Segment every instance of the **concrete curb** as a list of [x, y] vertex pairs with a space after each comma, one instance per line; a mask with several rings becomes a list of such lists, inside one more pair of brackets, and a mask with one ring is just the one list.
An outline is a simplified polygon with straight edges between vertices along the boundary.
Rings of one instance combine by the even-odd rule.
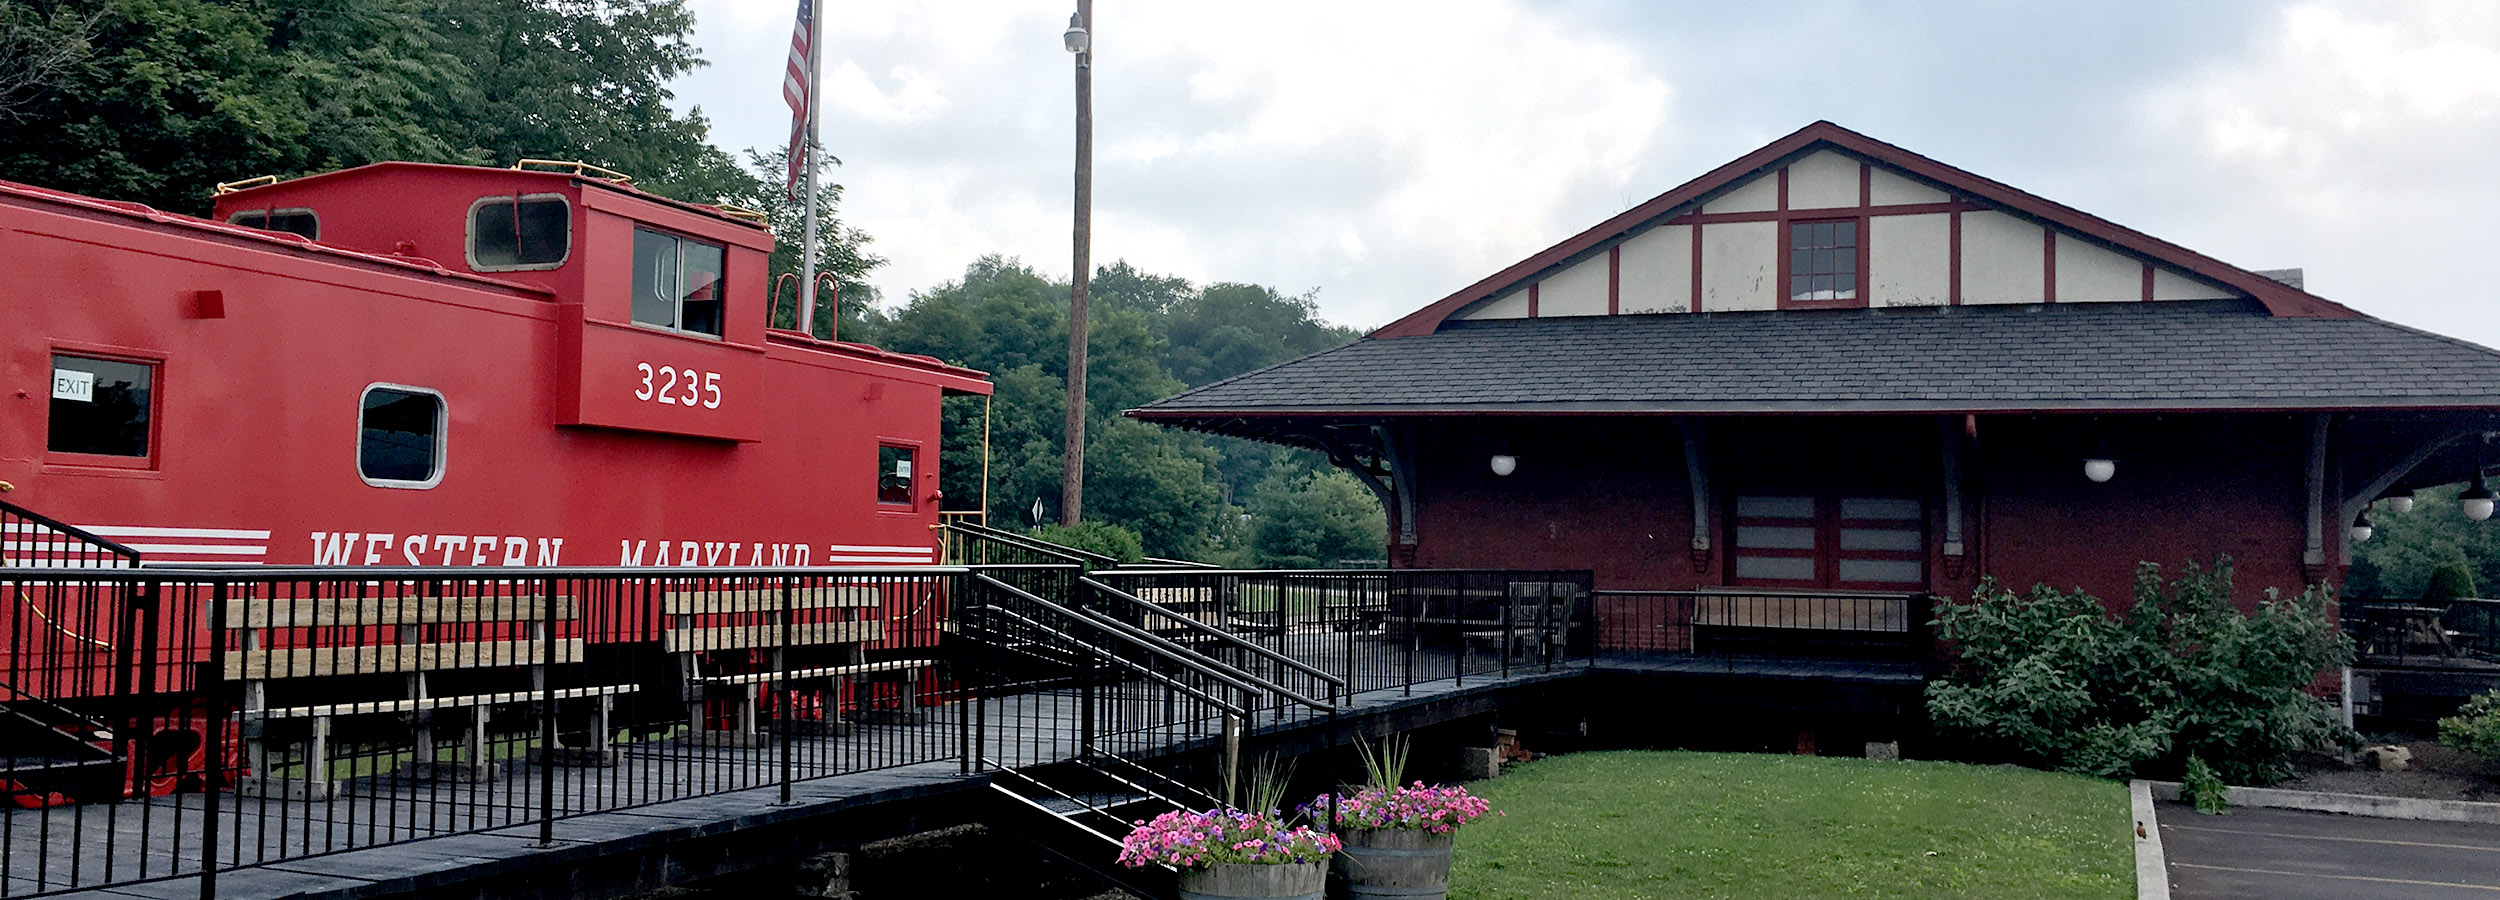
[[[2226, 801], [2233, 806], [2303, 810], [2379, 818], [2500, 825], [2500, 803], [2440, 800], [2243, 787], [2228, 787]], [[2162, 800], [2178, 800], [2181, 786], [2175, 782], [2140, 782], [2136, 784], [2148, 785], [2152, 796]]]
[[2134, 844], [2136, 881], [2139, 900], [2169, 900], [2166, 859], [2157, 822], [2150, 782], [2135, 780], [2130, 783], [2131, 806], [2137, 835]]

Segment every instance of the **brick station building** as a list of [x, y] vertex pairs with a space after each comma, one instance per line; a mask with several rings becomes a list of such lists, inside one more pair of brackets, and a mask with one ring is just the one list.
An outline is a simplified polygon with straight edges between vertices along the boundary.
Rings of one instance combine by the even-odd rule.
[[1128, 414], [1149, 422], [1320, 450], [1364, 480], [1387, 507], [1393, 567], [1592, 568], [1600, 589], [1748, 588], [1969, 593], [1980, 578], [2081, 587], [2123, 603], [2137, 562], [2236, 560], [2243, 603], [2266, 588], [2337, 582], [2350, 561], [2349, 528], [2374, 499], [2465, 479], [2500, 455], [2485, 436], [2500, 425], [2500, 352], [2370, 317], [2300, 288], [1820, 121], [1482, 279], [1351, 344], [1159, 400]]

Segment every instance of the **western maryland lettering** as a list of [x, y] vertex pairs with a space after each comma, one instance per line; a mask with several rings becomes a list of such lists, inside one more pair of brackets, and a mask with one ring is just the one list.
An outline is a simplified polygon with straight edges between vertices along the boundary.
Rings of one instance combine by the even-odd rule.
[[[646, 547], [652, 550], [650, 566], [736, 566], [810, 566], [811, 547], [802, 543], [763, 543], [717, 542], [620, 540], [619, 566], [644, 566]], [[741, 547], [746, 548], [747, 558], [740, 560]]]
[[312, 532], [314, 565], [559, 566], [565, 538], [486, 535], [445, 535], [343, 532]]

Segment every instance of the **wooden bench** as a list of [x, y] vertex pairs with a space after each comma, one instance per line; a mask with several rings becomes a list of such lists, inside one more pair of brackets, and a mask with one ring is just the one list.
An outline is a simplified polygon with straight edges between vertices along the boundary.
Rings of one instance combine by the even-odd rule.
[[[874, 583], [837, 583], [833, 584], [749, 589], [672, 591], [662, 594], [662, 607], [669, 626], [662, 636], [663, 650], [677, 658], [684, 683], [688, 685], [686, 718], [692, 737], [712, 743], [760, 744], [759, 709], [762, 685], [779, 681], [834, 680], [836, 705], [846, 678], [910, 670], [914, 689], [918, 671], [935, 664], [920, 660], [868, 664], [854, 660], [835, 665], [803, 667], [785, 676], [779, 673], [784, 643], [783, 611], [836, 610], [838, 615], [883, 605], [881, 585]], [[883, 623], [873, 619], [844, 619], [789, 623], [787, 647], [851, 647], [883, 640]], [[760, 671], [705, 672], [715, 652], [764, 650]], [[727, 691], [736, 708], [731, 729], [714, 729], [705, 702], [720, 691]], [[733, 624], [712, 624], [703, 620], [717, 618], [754, 619]]]
[[[1515, 582], [1508, 585], [1505, 595], [1504, 618], [1487, 622], [1483, 620], [1465, 620], [1478, 626], [1464, 632], [1470, 642], [1488, 645], [1503, 645], [1500, 651], [1512, 658], [1544, 657], [1561, 653], [1572, 631], [1584, 624], [1572, 618], [1578, 602], [1585, 594], [1578, 584], [1569, 582]], [[1485, 623], [1498, 627], [1486, 628]]]
[[[497, 769], [486, 757], [485, 739], [493, 707], [547, 699], [547, 663], [570, 664], [582, 661], [585, 641], [577, 637], [551, 640], [545, 632], [547, 619], [576, 620], [580, 614], [571, 597], [522, 596], [229, 599], [222, 627], [238, 634], [243, 649], [226, 652], [221, 662], [225, 678], [243, 684], [242, 730], [252, 776], [240, 785], [246, 793], [301, 799], [326, 799], [336, 792], [330, 776], [329, 742], [332, 718], [354, 715], [414, 715], [414, 760], [407, 770], [413, 777], [491, 778]], [[364, 675], [400, 675], [403, 694], [397, 698], [272, 707], [268, 697], [271, 684]], [[266, 736], [267, 723], [274, 720], [310, 720], [301, 779], [272, 779]], [[434, 695], [430, 677], [442, 671], [525, 670], [529, 688], [458, 695]], [[607, 762], [612, 698], [638, 689], [630, 684], [557, 689], [556, 700], [597, 699], [593, 760]], [[436, 763], [431, 714], [453, 708], [469, 712], [461, 761], [450, 765]], [[272, 631], [310, 630], [311, 645], [270, 649]], [[469, 639], [425, 639], [426, 628], [447, 628], [460, 632], [489, 632]]]
[[1690, 623], [1696, 648], [1709, 652], [1749, 652], [1770, 655], [1908, 652], [1913, 636], [1909, 597], [1901, 596], [1822, 595], [1801, 593], [1793, 595], [1767, 594], [1704, 594], [1694, 598]]

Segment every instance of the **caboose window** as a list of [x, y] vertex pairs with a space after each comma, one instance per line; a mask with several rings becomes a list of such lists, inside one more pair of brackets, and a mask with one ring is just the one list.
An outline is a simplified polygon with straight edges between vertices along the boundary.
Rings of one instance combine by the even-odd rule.
[[634, 237], [634, 267], [632, 309], [633, 322], [681, 332], [721, 337], [724, 333], [722, 270], [725, 254], [723, 247], [648, 229], [637, 228]]
[[429, 488], [439, 483], [443, 470], [447, 416], [445, 403], [440, 394], [426, 389], [388, 385], [368, 386], [361, 400], [357, 464], [360, 476], [369, 484], [382, 487]]
[[904, 446], [880, 445], [879, 450], [877, 489], [878, 502], [885, 504], [911, 504], [911, 491], [916, 453], [915, 448]]
[[570, 228], [568, 203], [561, 194], [541, 194], [482, 198], [472, 205], [469, 217], [467, 253], [472, 271], [519, 271], [555, 269], [563, 265], [569, 255]]
[[149, 457], [150, 449], [153, 367], [149, 364], [67, 355], [53, 355], [47, 446], [53, 452], [141, 458]]
[[314, 210], [303, 208], [239, 211], [230, 215], [227, 221], [237, 226], [296, 234], [311, 240], [318, 240], [320, 232], [318, 217]]

